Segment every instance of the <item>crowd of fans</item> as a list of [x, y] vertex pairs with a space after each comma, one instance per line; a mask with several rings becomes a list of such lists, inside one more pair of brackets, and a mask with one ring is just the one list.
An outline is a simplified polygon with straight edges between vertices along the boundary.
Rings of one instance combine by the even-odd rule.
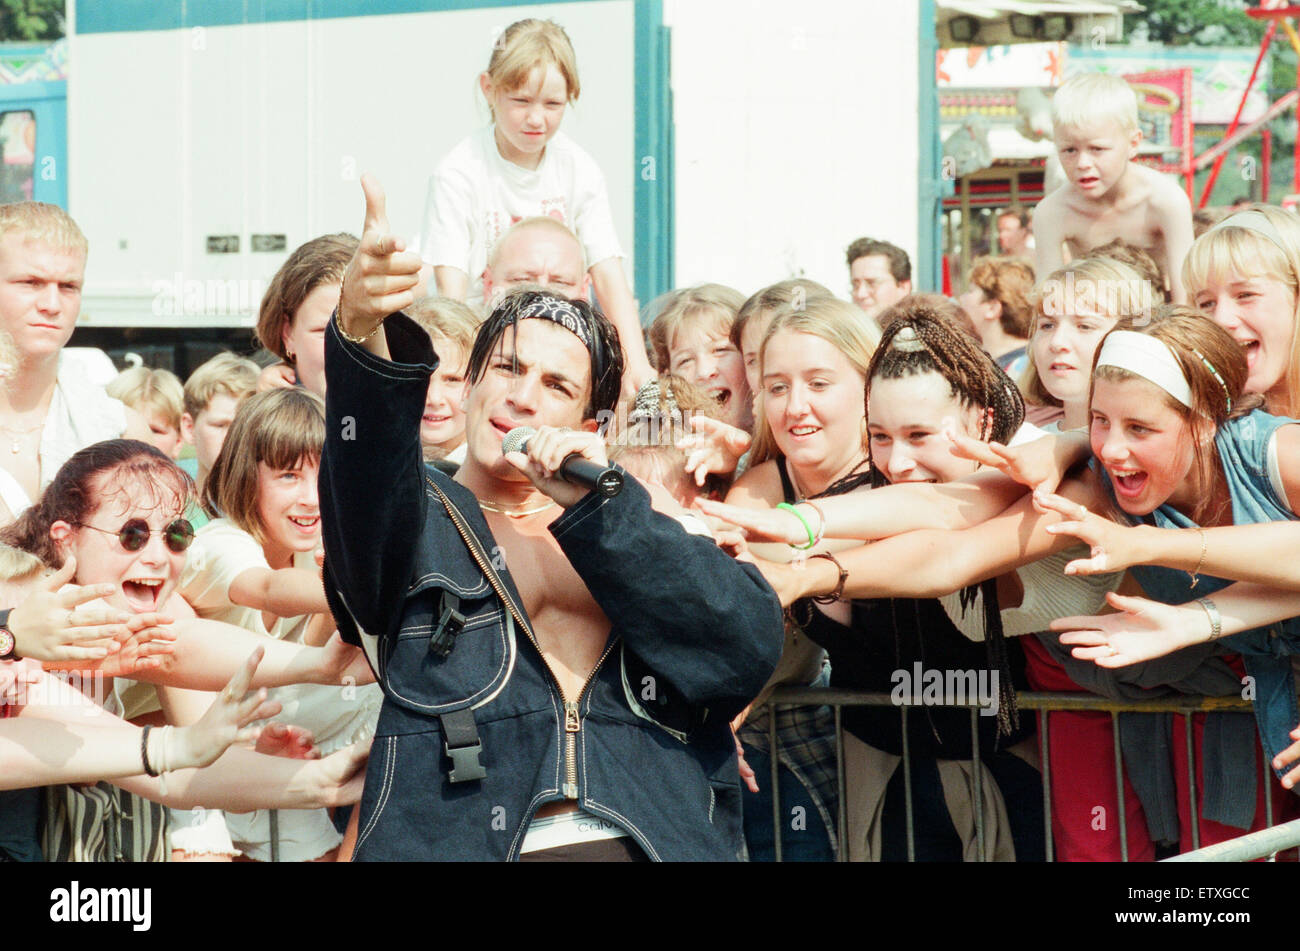
[[[365, 235], [324, 234], [294, 250], [266, 289], [255, 331], [271, 365], [223, 352], [181, 380], [166, 370], [135, 367], [98, 389], [65, 350], [78, 314], [88, 241], [63, 210], [34, 202], [0, 206], [0, 455], [0, 789], [0, 858], [15, 860], [337, 861], [354, 856], [388, 806], [396, 736], [416, 733], [394, 660], [412, 629], [366, 632], [332, 563], [326, 494], [348, 426], [371, 422], [326, 410], [341, 362], [428, 381], [417, 437], [428, 470], [462, 477], [499, 449], [473, 421], [493, 412], [486, 387], [504, 373], [509, 401], [575, 400], [611, 460], [637, 480], [682, 536], [707, 536], [784, 608], [784, 638], [751, 688], [724, 685], [735, 752], [709, 764], [709, 818], [744, 817], [721, 837], [726, 856], [791, 860], [1044, 860], [1049, 843], [1057, 860], [1149, 859], [1191, 847], [1192, 812], [1207, 845], [1267, 824], [1300, 815], [1286, 768], [1300, 753], [1292, 654], [1300, 649], [1300, 579], [1293, 570], [1300, 477], [1300, 216], [1260, 204], [1196, 225], [1185, 195], [1137, 163], [1136, 101], [1124, 81], [1090, 74], [1070, 79], [1054, 97], [1055, 140], [1069, 181], [1030, 214], [1014, 207], [997, 219], [1001, 254], [976, 260], [956, 301], [916, 286], [907, 253], [886, 241], [862, 237], [847, 246], [849, 300], [806, 278], [784, 279], [748, 294], [717, 283], [679, 289], [649, 304], [642, 333], [599, 168], [558, 126], [580, 90], [574, 49], [556, 24], [526, 19], [505, 30], [479, 83], [493, 119], [436, 167], [418, 245], [388, 235], [376, 183], [367, 182]], [[1050, 762], [1041, 762], [1040, 721], [1017, 710], [1015, 692], [1034, 689], [1126, 700], [1243, 696], [1255, 713], [1195, 713], [1191, 732], [1167, 713], [1121, 716], [1122, 802], [1109, 714], [1053, 711], [1045, 720]], [[530, 856], [601, 837], [641, 857], [682, 855], [580, 794], [572, 777], [554, 798], [607, 825], [597, 834], [561, 832], [554, 808], [518, 816], [520, 842], [482, 855]], [[543, 374], [534, 394], [523, 326], [541, 313], [590, 352], [590, 379]], [[670, 757], [699, 756], [688, 721], [667, 723], [641, 686], [668, 669], [638, 679], [633, 638], [620, 662], [631, 730], [662, 726]], [[829, 706], [768, 704], [775, 688], [828, 686], [894, 695], [895, 705], [844, 708], [841, 759]], [[593, 679], [605, 656], [576, 664], [532, 635], [522, 618], [514, 640], [554, 672], [569, 734], [578, 734], [581, 692], [567, 693], [565, 674]], [[502, 508], [475, 491], [488, 529], [557, 537], [571, 502]], [[507, 566], [540, 630], [542, 591], [576, 582], [510, 552]], [[438, 638], [450, 619], [469, 620], [447, 599], [424, 615], [420, 671], [458, 656]], [[543, 487], [559, 435], [544, 431], [519, 470]], [[431, 758], [466, 763], [445, 716]], [[671, 620], [694, 607], [667, 599], [635, 608]], [[378, 316], [400, 311], [411, 323], [360, 325], [361, 301]], [[428, 785], [477, 780], [429, 763]], [[378, 465], [371, 495], [402, 497]], [[606, 630], [624, 620], [593, 590]], [[666, 787], [656, 808], [691, 814]], [[622, 352], [597, 360], [603, 333]]]

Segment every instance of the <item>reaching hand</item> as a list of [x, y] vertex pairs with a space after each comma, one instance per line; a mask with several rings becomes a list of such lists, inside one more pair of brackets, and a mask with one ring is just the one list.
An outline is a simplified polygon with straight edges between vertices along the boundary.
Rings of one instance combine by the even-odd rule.
[[[1276, 756], [1272, 762], [1273, 769], [1281, 769], [1300, 760], [1300, 742], [1292, 744]], [[1282, 776], [1281, 783], [1286, 789], [1292, 789], [1300, 779], [1300, 765]], [[1295, 740], [1300, 741], [1300, 727], [1297, 727], [1290, 732], [1290, 737]]]
[[715, 543], [720, 548], [736, 560], [754, 563], [754, 556], [750, 553], [744, 533], [735, 529], [724, 528], [712, 530]]
[[756, 772], [747, 762], [744, 755], [744, 749], [736, 731], [743, 722], [749, 711], [748, 706], [731, 724], [734, 741], [735, 739], [739, 776], [752, 794], [757, 794], [761, 791], [756, 778]]
[[320, 759], [320, 753], [315, 746], [312, 732], [296, 725], [277, 722], [273, 722], [263, 727], [253, 750], [262, 754], [294, 759]]
[[339, 310], [340, 326], [353, 337], [366, 336], [387, 317], [413, 304], [422, 266], [420, 255], [405, 250], [405, 241], [392, 233], [386, 213], [386, 198], [381, 185], [369, 175], [363, 175], [361, 181], [366, 207], [362, 239], [344, 274]]
[[16, 639], [16, 654], [51, 664], [68, 661], [101, 660], [120, 649], [120, 643], [133, 633], [126, 625], [133, 615], [104, 604], [88, 603], [111, 595], [117, 588], [112, 584], [77, 586], [70, 583], [76, 572], [75, 558], [69, 556], [62, 567], [40, 583], [36, 590], [11, 612], [8, 625]]
[[336, 630], [322, 648], [304, 648], [317, 653], [316, 667], [311, 682], [329, 685], [355, 685], [375, 683], [374, 675], [364, 654], [360, 649], [344, 641]]
[[1100, 667], [1117, 668], [1163, 656], [1177, 650], [1209, 639], [1210, 627], [1208, 618], [1198, 604], [1169, 605], [1139, 597], [1123, 596], [1111, 592], [1107, 594], [1107, 602], [1118, 611], [1108, 615], [1064, 617], [1051, 622], [1052, 631], [1065, 632], [1060, 639], [1063, 644], [1074, 645], [1073, 656], [1081, 660], [1092, 660]]
[[739, 459], [750, 449], [751, 441], [749, 433], [716, 419], [696, 414], [691, 417], [689, 423], [694, 433], [683, 438], [677, 447], [687, 452], [685, 471], [694, 477], [697, 486], [703, 486], [708, 475], [713, 473], [725, 475], [735, 472]]
[[1013, 448], [997, 442], [983, 442], [949, 428], [945, 433], [953, 444], [950, 448], [952, 454], [1001, 471], [1011, 478], [1031, 488], [1037, 488], [1047, 492], [1054, 492], [1065, 475], [1055, 454], [1056, 437], [1041, 438]]
[[286, 363], [280, 362], [264, 368], [258, 376], [256, 387], [258, 393], [281, 388], [291, 388], [296, 385], [297, 379], [294, 369]]
[[[758, 509], [743, 507], [698, 497], [693, 504], [706, 515], [743, 529], [749, 541], [769, 541], [795, 545], [806, 545], [809, 541], [808, 530], [798, 517], [786, 510], [774, 508]], [[800, 512], [809, 512], [812, 521], [820, 517], [806, 505]]]
[[151, 736], [149, 740], [172, 741], [176, 747], [156, 758], [150, 749], [150, 759], [153, 767], [205, 766], [215, 761], [234, 743], [253, 743], [258, 737], [261, 728], [249, 726], [251, 722], [276, 715], [281, 710], [279, 702], [267, 700], [267, 690], [263, 688], [252, 694], [248, 693], [250, 682], [265, 652], [259, 647], [223, 689], [202, 717], [192, 725], [176, 729], [170, 734]]
[[365, 775], [365, 767], [372, 741], [367, 740], [349, 746], [319, 760], [307, 764], [305, 768], [311, 770], [310, 779], [317, 788], [317, 794], [322, 806], [327, 808], [359, 802], [363, 791]]
[[1072, 535], [1090, 547], [1090, 558], [1072, 560], [1065, 566], [1064, 573], [1068, 575], [1083, 575], [1117, 571], [1144, 562], [1137, 543], [1141, 529], [1134, 526], [1124, 526], [1089, 512], [1087, 508], [1058, 495], [1035, 491], [1033, 499], [1034, 507], [1041, 512], [1053, 512], [1063, 516], [1063, 520], [1046, 527], [1047, 533]]
[[783, 608], [788, 607], [807, 594], [806, 582], [809, 576], [806, 561], [798, 560], [785, 564], [774, 562], [751, 556], [752, 561], [777, 595]]

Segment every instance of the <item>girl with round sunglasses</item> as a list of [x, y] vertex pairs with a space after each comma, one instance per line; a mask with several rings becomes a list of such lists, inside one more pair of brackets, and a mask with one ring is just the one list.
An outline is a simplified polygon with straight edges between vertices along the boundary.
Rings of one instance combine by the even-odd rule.
[[[320, 544], [320, 514], [317, 492], [317, 474], [325, 427], [323, 402], [302, 389], [279, 389], [251, 396], [240, 408], [202, 491], [202, 503], [212, 520], [198, 532], [181, 577], [179, 592], [201, 617], [223, 622], [288, 643], [323, 644], [335, 629], [314, 555]], [[370, 736], [382, 698], [377, 684], [352, 688], [347, 696], [332, 688], [299, 684], [276, 689], [270, 694], [284, 706], [286, 720], [311, 731], [321, 752], [329, 753]], [[279, 861], [331, 861], [342, 839], [324, 810], [286, 812], [278, 817]], [[270, 861], [270, 814], [261, 811], [225, 817], [233, 844], [253, 860]]]
[[[222, 689], [257, 648], [265, 655], [252, 678], [253, 687], [305, 682], [337, 684], [346, 676], [356, 683], [373, 679], [361, 654], [334, 637], [323, 649], [286, 644], [229, 625], [200, 619], [174, 592], [193, 536], [180, 519], [193, 491], [192, 481], [157, 449], [135, 440], [109, 440], [78, 451], [60, 470], [39, 501], [0, 534], [0, 541], [36, 556], [54, 570], [75, 558], [74, 584], [104, 586], [103, 606], [137, 615], [150, 625], [169, 627], [174, 637], [171, 652], [156, 670], [127, 665], [130, 659], [114, 653], [103, 658], [70, 662], [78, 669], [115, 677], [130, 669], [135, 678], [158, 684], [171, 719], [178, 723], [200, 720], [208, 703], [201, 697], [171, 688], [214, 691]], [[302, 766], [241, 750], [232, 750], [217, 763], [221, 775], [205, 783], [247, 783], [250, 788], [236, 797], [245, 810], [251, 800], [272, 807], [296, 808], [336, 803], [342, 780], [340, 766], [357, 758], [352, 754], [339, 754], [327, 768]], [[285, 787], [301, 775], [311, 782]]]

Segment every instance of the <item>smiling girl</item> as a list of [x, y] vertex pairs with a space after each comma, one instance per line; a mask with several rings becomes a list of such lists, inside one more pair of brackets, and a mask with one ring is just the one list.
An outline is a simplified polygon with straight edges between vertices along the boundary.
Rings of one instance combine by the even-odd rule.
[[[154, 624], [169, 624], [176, 635], [168, 662], [150, 668], [128, 668], [122, 653], [75, 664], [76, 669], [98, 671], [106, 678], [116, 677], [127, 668], [136, 679], [157, 683], [168, 723], [181, 725], [199, 720], [211, 701], [193, 690], [220, 690], [259, 646], [265, 652], [253, 685], [271, 686], [298, 682], [337, 683], [343, 674], [366, 680], [362, 659], [335, 639], [327, 649], [306, 648], [257, 637], [238, 628], [199, 619], [174, 592], [194, 533], [182, 516], [193, 492], [192, 481], [173, 463], [150, 445], [131, 440], [110, 440], [80, 450], [63, 465], [37, 503], [0, 534], [0, 541], [35, 555], [51, 569], [75, 558], [75, 584], [111, 587], [103, 600], [111, 608], [127, 612]], [[336, 783], [339, 762], [350, 759], [349, 776], [356, 766], [354, 754], [340, 754], [326, 770], [233, 749], [212, 768], [218, 772], [205, 781], [226, 792], [206, 800], [238, 809], [265, 807], [304, 808], [338, 801], [321, 795], [321, 779]], [[120, 709], [118, 682], [108, 681], [111, 707]]]
[[745, 299], [738, 291], [721, 284], [704, 284], [675, 291], [668, 295], [651, 324], [648, 334], [658, 371], [678, 376], [706, 391], [716, 402], [715, 418], [738, 429], [749, 431], [754, 426], [755, 414], [741, 352], [731, 341], [731, 327]]
[[1268, 412], [1300, 417], [1300, 335], [1296, 334], [1300, 310], [1300, 221], [1294, 213], [1264, 205], [1254, 205], [1248, 210], [1230, 216], [1201, 236], [1192, 246], [1183, 265], [1183, 281], [1195, 306], [1231, 335], [1247, 358], [1248, 376], [1244, 392], [1263, 394]]
[[[317, 491], [317, 472], [324, 439], [324, 409], [318, 397], [299, 389], [278, 389], [250, 397], [237, 414], [203, 490], [203, 506], [216, 517], [198, 532], [178, 589], [201, 617], [237, 625], [254, 633], [292, 642], [315, 645], [324, 643], [334, 628], [313, 554], [320, 545], [320, 514]], [[329, 752], [370, 735], [379, 706], [377, 686], [355, 688], [351, 700], [328, 688], [295, 685], [272, 691], [290, 721], [313, 732], [323, 752]], [[286, 861], [308, 861], [331, 855], [342, 839], [324, 812], [291, 812], [279, 817], [280, 857]], [[256, 860], [269, 860], [269, 816], [259, 812], [226, 817], [234, 844]]]
[[[840, 492], [867, 482], [862, 393], [877, 334], [852, 305], [825, 295], [809, 299], [799, 312], [781, 311], [770, 321], [759, 352], [758, 426], [749, 468], [733, 485], [726, 501], [744, 507], [767, 507]], [[787, 808], [801, 803], [815, 826], [819, 815], [829, 839], [807, 835], [782, 838], [786, 857], [830, 860], [835, 796], [831, 781], [833, 721], [827, 708], [814, 709], [810, 723], [801, 719], [809, 714], [786, 707], [777, 711], [776, 731], [781, 751], [781, 799]], [[747, 794], [745, 831], [752, 858], [769, 858], [772, 848], [768, 711], [761, 708], [769, 692], [780, 684], [805, 686], [823, 683], [823, 651], [789, 622], [781, 663], [751, 708], [760, 712], [737, 730], [747, 759], [759, 776], [762, 794]]]

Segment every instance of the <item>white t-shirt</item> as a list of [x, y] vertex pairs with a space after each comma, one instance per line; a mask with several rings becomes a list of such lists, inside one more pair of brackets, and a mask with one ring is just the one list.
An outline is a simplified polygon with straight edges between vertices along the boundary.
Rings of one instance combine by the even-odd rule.
[[[278, 619], [268, 632], [261, 611], [230, 602], [229, 587], [242, 572], [255, 567], [270, 568], [257, 541], [227, 518], [217, 518], [199, 529], [187, 556], [179, 591], [201, 617], [237, 625], [253, 632], [301, 643], [311, 616]], [[277, 720], [310, 729], [323, 755], [373, 735], [383, 694], [377, 684], [341, 687], [297, 684], [270, 690], [267, 694], [284, 707]], [[325, 809], [277, 811], [280, 860], [297, 862], [315, 860], [340, 844], [342, 837], [334, 828]], [[270, 813], [264, 809], [248, 813], [226, 813], [225, 821], [232, 844], [257, 861], [270, 861]], [[295, 567], [316, 570], [311, 552], [295, 554]]]
[[41, 436], [40, 451], [40, 485], [42, 491], [51, 482], [61, 466], [79, 450], [100, 441], [122, 437], [126, 429], [126, 411], [123, 403], [107, 395], [103, 386], [92, 382], [87, 375], [84, 361], [61, 352], [57, 372], [55, 389]]
[[[252, 567], [270, 568], [258, 542], [228, 519], [217, 518], [199, 529], [189, 550], [178, 591], [201, 618], [217, 620], [294, 643], [301, 643], [311, 616], [278, 619], [269, 631], [259, 610], [231, 603], [228, 589], [238, 576]], [[329, 753], [372, 734], [382, 696], [378, 685], [342, 687], [297, 684], [269, 690], [270, 697], [282, 703], [283, 711], [277, 719], [312, 730], [321, 753]], [[294, 566], [315, 572], [316, 568], [310, 552], [297, 554]]]
[[478, 303], [483, 293], [482, 275], [492, 246], [515, 222], [527, 217], [549, 215], [566, 224], [580, 239], [589, 266], [623, 255], [613, 223], [604, 176], [591, 156], [560, 131], [549, 141], [539, 167], [533, 172], [503, 159], [498, 150], [492, 125], [464, 139], [443, 159], [430, 179], [419, 245], [422, 258], [433, 266], [455, 266], [470, 275], [468, 301]]

